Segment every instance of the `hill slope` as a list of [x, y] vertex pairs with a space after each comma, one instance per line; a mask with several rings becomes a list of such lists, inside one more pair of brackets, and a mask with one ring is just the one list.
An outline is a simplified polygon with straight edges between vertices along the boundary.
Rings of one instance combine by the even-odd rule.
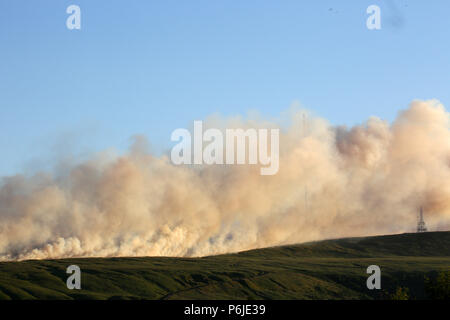
[[[128, 258], [97, 258], [10, 262], [0, 263], [0, 299], [361, 299], [384, 298], [399, 286], [408, 287], [415, 298], [424, 298], [424, 275], [433, 275], [438, 272], [450, 269], [450, 232], [431, 232], [420, 234], [406, 234], [375, 237], [342, 239], [254, 250], [239, 253], [201, 258], [164, 258], [160, 257]], [[382, 290], [367, 290], [366, 285], [366, 268], [373, 264], [380, 266], [382, 273]], [[82, 271], [81, 290], [67, 290], [65, 269], [72, 264], [78, 265]]]

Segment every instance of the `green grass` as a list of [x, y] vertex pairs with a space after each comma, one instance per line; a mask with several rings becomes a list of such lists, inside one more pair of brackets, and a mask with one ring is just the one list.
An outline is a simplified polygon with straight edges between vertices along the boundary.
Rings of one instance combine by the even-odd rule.
[[[13, 262], [0, 262], [0, 299], [375, 299], [386, 298], [399, 287], [408, 287], [412, 297], [419, 299], [427, 298], [424, 288], [424, 276], [434, 277], [438, 272], [450, 270], [450, 232], [430, 232], [419, 234], [406, 234], [375, 237], [342, 239], [254, 250], [240, 253], [200, 258], [173, 258], [153, 257], [131, 258], [90, 258]], [[66, 288], [66, 267], [72, 264], [78, 265], [82, 271], [81, 290], [70, 290]], [[382, 290], [367, 290], [366, 285], [366, 268], [373, 264], [380, 266], [382, 274], [381, 281]]]

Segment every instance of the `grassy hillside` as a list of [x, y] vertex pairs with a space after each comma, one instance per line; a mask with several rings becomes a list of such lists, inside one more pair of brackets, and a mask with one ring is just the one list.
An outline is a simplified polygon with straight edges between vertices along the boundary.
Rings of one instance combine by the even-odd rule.
[[[407, 234], [375, 237], [342, 239], [255, 250], [233, 254], [200, 258], [99, 258], [12, 262], [0, 263], [0, 299], [362, 299], [385, 298], [399, 287], [408, 287], [412, 297], [425, 299], [424, 276], [434, 277], [438, 272], [450, 269], [450, 232], [431, 232], [420, 234]], [[370, 291], [366, 287], [366, 267], [373, 264], [380, 266], [382, 273], [381, 290]], [[82, 271], [81, 290], [67, 290], [65, 269], [72, 264], [78, 265]]]

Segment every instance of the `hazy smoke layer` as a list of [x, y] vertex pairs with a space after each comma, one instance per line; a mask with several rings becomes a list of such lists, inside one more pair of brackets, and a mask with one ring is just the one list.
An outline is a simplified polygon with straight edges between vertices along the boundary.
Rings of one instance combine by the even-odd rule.
[[[377, 118], [370, 118], [365, 124], [348, 129], [344, 127], [331, 127], [325, 120], [311, 117], [304, 121], [303, 112], [291, 113], [289, 124], [280, 132], [280, 167], [277, 176], [260, 176], [260, 165], [173, 166], [168, 157], [154, 157], [141, 148], [139, 139], [128, 155], [105, 161], [95, 159], [53, 174], [43, 173], [30, 177], [20, 175], [3, 178], [0, 187], [0, 260], [57, 258], [87, 256], [199, 256], [327, 238], [413, 231], [416, 224], [418, 208], [423, 205], [428, 228], [435, 230], [450, 229], [450, 138], [449, 115], [438, 101], [414, 101], [408, 110], [401, 112], [392, 125]], [[214, 127], [278, 127], [278, 124], [259, 120], [225, 119], [212, 118], [205, 123]]]

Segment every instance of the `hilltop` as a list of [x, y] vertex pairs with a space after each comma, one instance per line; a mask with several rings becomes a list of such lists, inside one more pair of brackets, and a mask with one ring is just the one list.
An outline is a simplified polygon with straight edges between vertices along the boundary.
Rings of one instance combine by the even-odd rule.
[[[399, 287], [407, 287], [415, 298], [426, 298], [424, 287], [424, 276], [434, 277], [438, 272], [450, 270], [450, 232], [419, 233], [331, 240], [261, 249], [237, 253], [199, 258], [176, 258], [154, 257], [124, 258], [85, 258], [13, 262], [0, 262], [0, 299], [372, 299], [386, 298]], [[382, 273], [382, 290], [371, 291], [366, 288], [366, 268], [373, 264], [380, 266]], [[82, 271], [82, 290], [67, 290], [66, 285], [66, 267], [73, 264], [78, 265]]]

